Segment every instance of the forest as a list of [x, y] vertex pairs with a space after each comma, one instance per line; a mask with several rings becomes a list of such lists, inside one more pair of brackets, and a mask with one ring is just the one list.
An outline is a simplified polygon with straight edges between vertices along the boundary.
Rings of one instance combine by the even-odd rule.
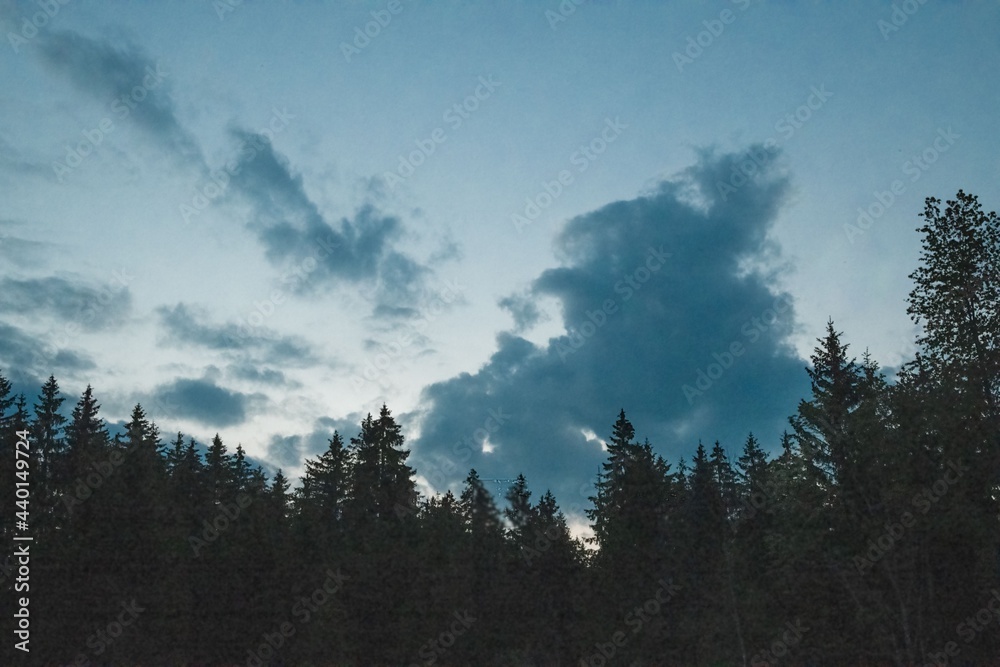
[[[952, 201], [927, 198], [921, 218], [921, 253], [906, 306], [918, 332], [913, 358], [888, 375], [867, 352], [855, 357], [831, 320], [806, 366], [812, 392], [789, 410], [788, 428], [778, 442], [761, 442], [749, 432], [743, 443], [683, 442], [691, 457], [668, 463], [622, 411], [607, 416], [606, 457], [587, 512], [594, 534], [590, 544], [573, 538], [556, 497], [519, 476], [500, 500], [473, 469], [458, 494], [419, 495], [402, 428], [387, 407], [361, 421], [357, 433], [331, 433], [326, 451], [308, 460], [299, 483], [250, 464], [241, 445], [232, 450], [219, 435], [203, 445], [182, 433], [164, 434], [137, 404], [122, 434], [110, 435], [97, 395], [89, 385], [71, 409], [52, 375], [33, 398], [13, 394], [11, 381], [0, 375], [0, 511], [5, 552], [1, 564], [4, 664], [295, 667], [353, 665], [683, 665], [687, 666], [996, 665], [1000, 650], [1000, 219], [961, 190]], [[15, 648], [20, 611], [30, 614], [30, 659]], [[18, 541], [22, 517], [30, 517], [31, 542]]]

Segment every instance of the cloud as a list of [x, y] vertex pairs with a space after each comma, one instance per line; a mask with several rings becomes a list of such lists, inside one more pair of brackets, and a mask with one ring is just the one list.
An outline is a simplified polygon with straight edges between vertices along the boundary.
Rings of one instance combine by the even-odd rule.
[[0, 172], [3, 172], [20, 176], [28, 175], [41, 176], [47, 179], [53, 179], [53, 170], [48, 163], [24, 157], [21, 151], [0, 136]]
[[156, 311], [168, 337], [166, 342], [174, 346], [197, 345], [208, 349], [234, 353], [251, 354], [256, 362], [300, 366], [316, 363], [317, 358], [308, 342], [297, 336], [282, 336], [273, 330], [262, 327], [249, 327], [228, 323], [220, 326], [202, 323], [210, 316], [202, 309], [179, 303], [172, 307], [160, 306]]
[[283, 372], [270, 368], [265, 367], [246, 361], [231, 364], [226, 368], [228, 376], [235, 379], [248, 381], [271, 386], [284, 386], [299, 387], [299, 383], [288, 380], [286, 376]]
[[109, 105], [114, 120], [126, 118], [184, 158], [201, 162], [200, 151], [191, 135], [183, 128], [177, 117], [173, 102], [168, 93], [170, 73], [161, 62], [154, 62], [137, 47], [130, 44], [115, 46], [104, 40], [91, 39], [73, 31], [51, 31], [39, 37], [41, 61], [51, 70], [67, 77], [76, 88], [98, 101]]
[[[21, 238], [12, 234], [6, 230], [19, 226], [19, 223], [9, 220], [0, 219], [0, 258], [9, 265], [14, 265], [22, 267], [36, 267], [40, 264], [46, 250], [50, 248], [52, 244]], [[0, 153], [4, 146], [0, 145]]]
[[260, 407], [267, 399], [261, 394], [247, 394], [227, 389], [216, 384], [211, 379], [198, 379], [182, 378], [159, 386], [153, 391], [150, 404], [158, 410], [162, 407], [163, 414], [169, 418], [191, 420], [207, 426], [219, 428], [240, 424], [248, 420], [247, 412]]
[[349, 445], [351, 437], [356, 436], [360, 428], [361, 415], [357, 414], [341, 419], [326, 417], [317, 419], [311, 432], [289, 436], [275, 435], [271, 436], [268, 446], [267, 459], [272, 466], [287, 469], [304, 465], [304, 461], [309, 458], [315, 458], [327, 450], [334, 431], [338, 431], [345, 443]]
[[38, 378], [45, 378], [51, 374], [74, 377], [76, 372], [85, 371], [96, 368], [95, 363], [86, 355], [71, 350], [57, 348], [43, 341], [38, 335], [27, 332], [17, 327], [0, 322], [0, 368], [9, 369], [9, 375], [16, 375], [31, 384], [36, 384]]
[[132, 308], [132, 297], [128, 289], [119, 282], [112, 282], [100, 288], [74, 283], [64, 277], [53, 277], [26, 279], [0, 278], [0, 309], [10, 313], [35, 316], [48, 315], [64, 321], [76, 323], [86, 331], [105, 330], [121, 326], [125, 321]]
[[[516, 331], [499, 333], [494, 355], [476, 373], [465, 373], [427, 387], [423, 393], [424, 408], [409, 417], [419, 421], [420, 435], [414, 446], [414, 466], [429, 479], [459, 480], [473, 466], [485, 478], [510, 478], [523, 471], [537, 490], [551, 488], [567, 509], [577, 513], [587, 506], [596, 473], [605, 456], [598, 438], [606, 438], [619, 410], [624, 407], [640, 439], [647, 437], [671, 463], [692, 454], [698, 442], [720, 440], [734, 455], [751, 429], [772, 445], [807, 387], [803, 364], [787, 341], [794, 328], [794, 307], [776, 286], [775, 260], [781, 257], [767, 235], [788, 191], [788, 182], [772, 164], [749, 183], [722, 199], [715, 182], [726, 181], [739, 156], [704, 152], [694, 166], [642, 197], [613, 203], [569, 221], [554, 243], [562, 265], [540, 273], [525, 295], [506, 298], [501, 305], [515, 314]], [[537, 346], [517, 334], [537, 318], [535, 304], [543, 298], [557, 301], [566, 333]]]
[[547, 320], [546, 314], [540, 310], [536, 301], [530, 295], [520, 294], [515, 294], [500, 299], [497, 305], [511, 313], [514, 320], [514, 332], [521, 333], [531, 328], [536, 324]]
[[231, 190], [251, 204], [252, 210], [248, 226], [263, 245], [267, 259], [276, 266], [286, 269], [290, 265], [300, 270], [282, 275], [282, 283], [299, 293], [306, 293], [334, 285], [350, 285], [361, 289], [385, 314], [394, 315], [395, 309], [411, 307], [421, 301], [430, 269], [395, 248], [404, 232], [400, 218], [379, 212], [372, 204], [364, 205], [350, 218], [344, 217], [335, 223], [330, 222], [306, 193], [301, 175], [294, 174], [287, 160], [275, 151], [269, 140], [259, 134], [235, 128], [231, 133], [241, 147], [231, 179]]

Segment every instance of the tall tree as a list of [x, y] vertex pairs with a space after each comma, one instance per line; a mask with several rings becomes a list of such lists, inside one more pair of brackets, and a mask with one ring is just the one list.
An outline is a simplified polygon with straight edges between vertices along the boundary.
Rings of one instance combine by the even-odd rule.
[[352, 502], [362, 521], [372, 520], [391, 521], [400, 516], [399, 508], [413, 507], [416, 494], [413, 469], [405, 463], [410, 451], [403, 449], [404, 439], [400, 427], [392, 416], [387, 406], [383, 405], [376, 420], [369, 414], [362, 423], [359, 437], [351, 439], [353, 461]]
[[52, 486], [66, 482], [55, 478], [55, 472], [61, 468], [60, 459], [64, 455], [65, 447], [63, 432], [67, 420], [60, 412], [63, 401], [56, 378], [51, 375], [43, 385], [38, 400], [34, 405], [34, 419], [31, 430], [35, 445], [39, 452], [40, 464], [39, 496], [41, 504], [47, 508], [51, 508], [53, 491]]

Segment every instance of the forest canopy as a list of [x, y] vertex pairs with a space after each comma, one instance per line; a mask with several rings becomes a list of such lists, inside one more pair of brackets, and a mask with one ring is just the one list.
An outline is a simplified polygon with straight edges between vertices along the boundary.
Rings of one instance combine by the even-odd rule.
[[[218, 434], [206, 445], [183, 433], [164, 435], [138, 403], [121, 433], [111, 436], [96, 395], [89, 385], [68, 415], [58, 381], [51, 375], [34, 398], [13, 394], [10, 381], [0, 374], [0, 467], [5, 545], [26, 531], [32, 535], [30, 584], [19, 588], [17, 559], [0, 562], [8, 639], [20, 598], [29, 597], [35, 664], [455, 665], [709, 665], [984, 664], [1000, 652], [1000, 243], [1000, 219], [961, 190], [950, 202], [927, 198], [907, 312], [918, 328], [917, 353], [890, 381], [867, 351], [855, 357], [831, 320], [805, 368], [812, 391], [794, 407], [780, 442], [762, 443], [750, 432], [735, 456], [718, 441], [688, 443], [691, 458], [668, 463], [622, 411], [608, 416], [607, 454], [586, 513], [594, 532], [589, 545], [573, 537], [554, 494], [531, 489], [524, 475], [506, 484], [499, 503], [492, 482], [470, 469], [459, 494], [419, 495], [402, 429], [387, 406], [361, 422], [356, 433], [331, 432], [326, 450], [305, 462], [305, 473], [295, 487], [280, 470], [269, 476]], [[18, 481], [30, 481], [30, 498], [19, 493]]]

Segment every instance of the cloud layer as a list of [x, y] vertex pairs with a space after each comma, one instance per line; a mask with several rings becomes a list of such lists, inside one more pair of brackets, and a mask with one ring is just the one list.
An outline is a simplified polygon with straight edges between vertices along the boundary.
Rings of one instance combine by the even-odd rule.
[[[775, 438], [807, 386], [802, 362], [786, 342], [794, 327], [794, 309], [788, 297], [777, 290], [774, 263], [779, 257], [767, 234], [787, 193], [788, 183], [770, 160], [743, 188], [721, 197], [715, 183], [726, 181], [741, 156], [703, 153], [695, 166], [643, 197], [616, 202], [571, 220], [556, 240], [555, 250], [563, 265], [540, 273], [528, 292], [502, 301], [515, 317], [515, 330], [497, 335], [497, 350], [481, 369], [426, 387], [414, 459], [417, 467], [456, 482], [472, 466], [487, 478], [510, 478], [522, 471], [534, 471], [533, 488], [552, 488], [567, 507], [583, 504], [604, 454], [599, 438], [606, 438], [619, 409], [625, 408], [640, 437], [647, 437], [672, 463], [692, 453], [698, 442], [719, 439], [729, 450], [738, 450], [750, 429], [767, 439]], [[539, 347], [518, 334], [540, 318], [536, 305], [544, 298], [557, 300], [566, 332]]]

